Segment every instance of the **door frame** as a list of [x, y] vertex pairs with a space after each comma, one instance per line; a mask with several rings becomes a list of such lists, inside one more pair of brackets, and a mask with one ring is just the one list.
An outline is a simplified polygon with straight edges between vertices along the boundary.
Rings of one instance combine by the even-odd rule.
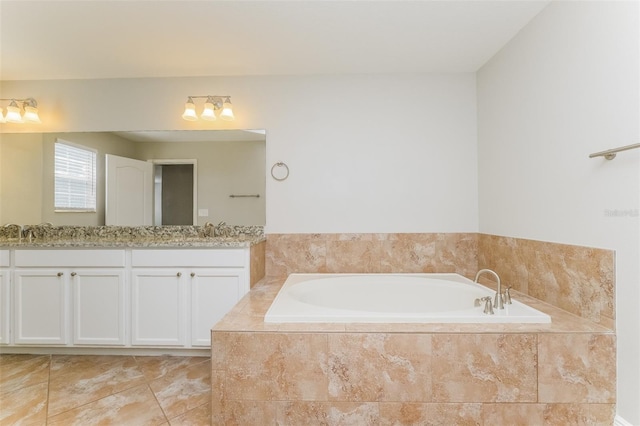
[[[155, 179], [155, 169], [157, 165], [193, 165], [193, 207], [192, 211], [193, 215], [193, 226], [197, 226], [198, 216], [198, 205], [197, 166], [197, 159], [151, 159], [147, 161], [152, 163], [154, 167], [153, 175]], [[155, 216], [157, 201], [155, 195], [155, 181], [154, 183], [154, 196], [153, 221], [155, 225]]]

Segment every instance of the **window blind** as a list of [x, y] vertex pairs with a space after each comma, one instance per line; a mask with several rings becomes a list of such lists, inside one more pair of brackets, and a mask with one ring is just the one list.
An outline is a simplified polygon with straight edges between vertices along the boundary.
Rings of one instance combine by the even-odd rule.
[[96, 211], [96, 152], [92, 150], [68, 143], [57, 141], [55, 145], [55, 211]]

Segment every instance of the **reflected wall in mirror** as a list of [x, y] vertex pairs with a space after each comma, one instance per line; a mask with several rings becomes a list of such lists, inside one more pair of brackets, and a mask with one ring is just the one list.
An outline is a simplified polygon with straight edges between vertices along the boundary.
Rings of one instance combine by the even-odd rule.
[[[108, 154], [153, 164], [155, 169], [152, 175], [155, 198], [151, 224], [166, 224], [203, 225], [207, 222], [217, 223], [224, 221], [230, 225], [265, 225], [265, 168], [266, 136], [264, 130], [204, 130], [195, 131], [78, 132], [74, 133], [0, 134], [0, 223], [36, 224], [46, 222], [58, 225], [100, 226], [105, 224], [105, 207], [107, 203], [105, 158]], [[54, 208], [54, 143], [59, 139], [97, 151], [97, 212], [56, 212]], [[168, 181], [171, 175], [177, 175], [176, 180], [187, 180], [188, 188], [176, 187]], [[171, 170], [170, 165], [191, 164], [192, 176], [183, 174], [189, 170]], [[165, 209], [176, 206], [189, 211], [185, 214], [159, 210], [162, 205]], [[162, 200], [163, 186], [167, 188], [174, 186], [173, 193]], [[193, 196], [174, 201], [169, 197], [176, 197], [190, 191]], [[231, 197], [231, 195], [259, 195], [259, 197]], [[174, 223], [188, 221], [184, 216], [193, 218], [190, 223]], [[140, 225], [137, 223], [116, 223], [120, 225]]]

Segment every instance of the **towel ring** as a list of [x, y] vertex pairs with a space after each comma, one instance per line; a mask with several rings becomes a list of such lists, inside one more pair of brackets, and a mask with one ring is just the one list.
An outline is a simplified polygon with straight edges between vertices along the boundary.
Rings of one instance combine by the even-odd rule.
[[[289, 175], [289, 169], [287, 165], [283, 162], [277, 162], [272, 166], [271, 171], [272, 178], [278, 181], [283, 181], [287, 179]], [[276, 167], [284, 167], [286, 170], [284, 176], [278, 178], [274, 172], [274, 171]]]

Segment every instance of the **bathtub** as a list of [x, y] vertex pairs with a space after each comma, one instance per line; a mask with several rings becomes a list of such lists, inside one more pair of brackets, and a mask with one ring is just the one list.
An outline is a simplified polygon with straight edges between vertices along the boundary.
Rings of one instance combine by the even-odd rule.
[[475, 299], [487, 296], [494, 296], [495, 292], [458, 274], [290, 274], [265, 315], [264, 322], [269, 323], [545, 323], [552, 322], [549, 316], [516, 300], [502, 310], [494, 309], [494, 315], [483, 314], [484, 302], [478, 307], [473, 306]]

